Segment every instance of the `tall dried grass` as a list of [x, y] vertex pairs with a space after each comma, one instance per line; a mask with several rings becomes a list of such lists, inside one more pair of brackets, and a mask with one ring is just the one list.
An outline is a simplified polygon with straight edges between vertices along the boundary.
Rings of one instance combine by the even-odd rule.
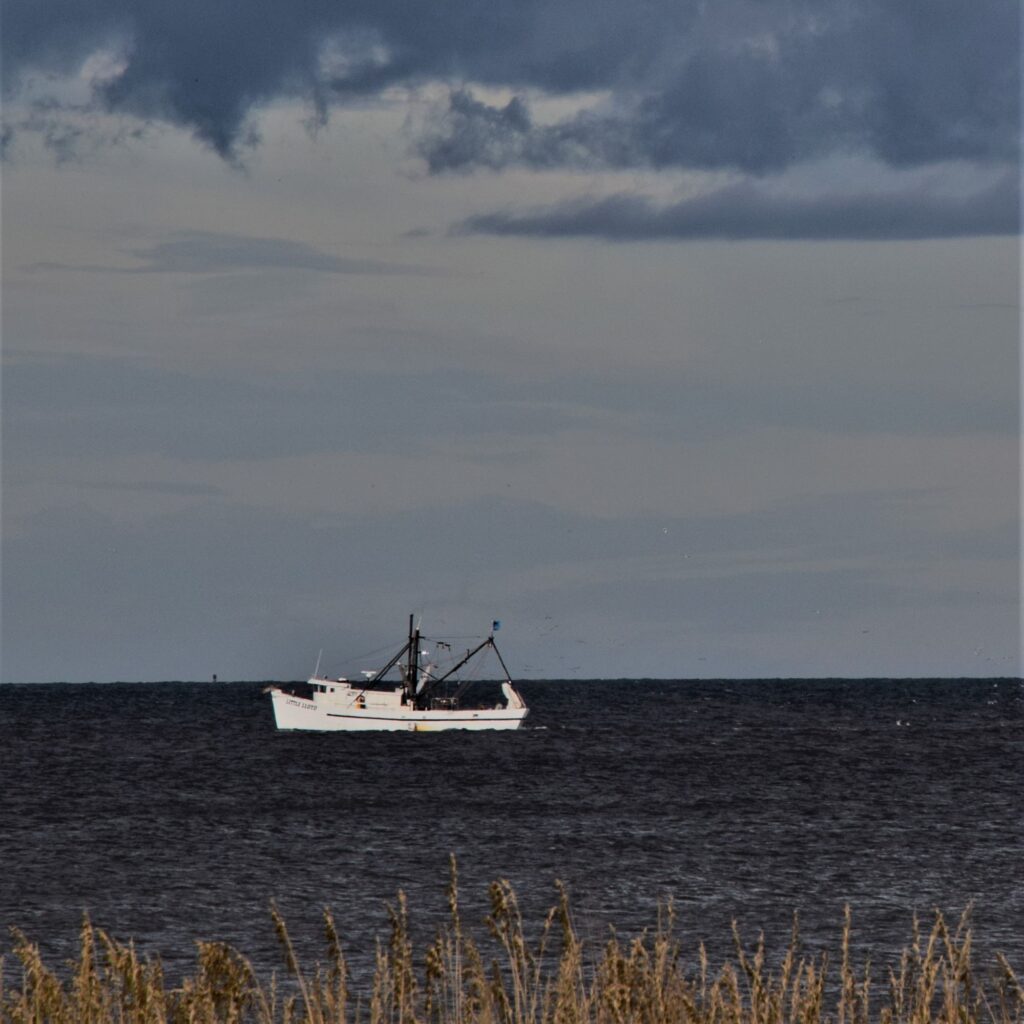
[[283, 953], [288, 980], [261, 980], [246, 957], [222, 943], [198, 943], [196, 972], [178, 986], [167, 985], [159, 959], [140, 959], [132, 943], [122, 944], [85, 920], [77, 959], [61, 974], [44, 964], [39, 948], [15, 928], [12, 954], [0, 959], [0, 1021], [24, 1024], [202, 1024], [209, 1022], [252, 1022], [256, 1024], [609, 1024], [1024, 1024], [1024, 989], [1002, 955], [981, 975], [972, 964], [972, 941], [966, 918], [952, 929], [938, 913], [926, 933], [914, 925], [911, 943], [876, 983], [871, 963], [855, 966], [850, 948], [851, 920], [847, 912], [836, 966], [827, 955], [802, 955], [796, 927], [782, 962], [770, 965], [763, 938], [748, 952], [734, 927], [735, 959], [712, 971], [703, 945], [687, 962], [674, 935], [671, 905], [652, 930], [627, 942], [612, 935], [602, 947], [584, 947], [564, 891], [530, 941], [512, 886], [501, 880], [490, 887], [489, 933], [482, 945], [463, 929], [453, 860], [448, 921], [420, 960], [414, 955], [404, 895], [390, 909], [390, 941], [378, 945], [370, 991], [355, 993], [331, 912], [324, 913], [327, 960], [307, 971], [299, 962], [283, 919], [274, 906], [270, 913]]

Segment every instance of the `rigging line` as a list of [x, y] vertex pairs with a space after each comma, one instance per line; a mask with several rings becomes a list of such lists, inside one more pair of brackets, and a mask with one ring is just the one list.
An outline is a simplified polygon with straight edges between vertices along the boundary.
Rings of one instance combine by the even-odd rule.
[[385, 651], [392, 649], [394, 645], [392, 644], [387, 644], [370, 651], [357, 655], [349, 657], [348, 661], [352, 662], [359, 661], [375, 656]]
[[410, 648], [412, 642], [409, 639], [402, 647], [388, 662], [383, 668], [376, 670], [374, 676], [366, 681], [368, 682], [359, 690], [359, 695], [363, 694], [372, 687], [374, 683], [381, 679], [399, 662], [402, 657]]

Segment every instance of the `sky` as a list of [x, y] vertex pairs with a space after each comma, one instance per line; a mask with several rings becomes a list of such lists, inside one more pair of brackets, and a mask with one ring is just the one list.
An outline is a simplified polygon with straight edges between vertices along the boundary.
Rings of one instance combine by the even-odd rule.
[[515, 678], [729, 678], [1020, 675], [1020, 15], [1014, 0], [796, 0], [589, 0], [373, 0], [2, 0], [2, 680], [305, 679], [319, 656], [332, 672], [374, 666], [363, 655], [402, 639], [411, 612], [430, 636], [476, 636], [501, 619], [499, 645]]

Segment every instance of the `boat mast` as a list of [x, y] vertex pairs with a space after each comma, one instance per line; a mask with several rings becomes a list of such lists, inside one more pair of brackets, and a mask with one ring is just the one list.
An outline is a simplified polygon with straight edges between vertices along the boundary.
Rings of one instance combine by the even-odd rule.
[[407, 701], [417, 705], [416, 693], [419, 673], [418, 668], [418, 662], [420, 639], [419, 629], [414, 627], [414, 615], [410, 614], [409, 621], [408, 658], [406, 670], [406, 689]]

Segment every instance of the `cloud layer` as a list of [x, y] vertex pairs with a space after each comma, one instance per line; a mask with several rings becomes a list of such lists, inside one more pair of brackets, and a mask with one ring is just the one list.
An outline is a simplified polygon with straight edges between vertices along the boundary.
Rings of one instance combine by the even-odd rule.
[[577, 200], [530, 212], [499, 212], [472, 216], [453, 229], [455, 233], [559, 237], [596, 237], [613, 241], [662, 240], [668, 239], [907, 240], [967, 236], [1014, 235], [1019, 229], [1019, 197], [1015, 177], [1007, 176], [992, 186], [967, 197], [953, 198], [921, 192], [804, 197], [776, 195], [745, 182], [670, 205], [660, 205], [640, 196], [621, 194], [598, 200]]
[[137, 265], [122, 267], [95, 264], [37, 263], [30, 270], [77, 270], [129, 274], [157, 274], [168, 273], [205, 274], [222, 272], [280, 270], [313, 271], [330, 274], [406, 274], [429, 275], [432, 271], [415, 266], [341, 257], [325, 253], [308, 244], [285, 239], [247, 236], [204, 231], [190, 230], [176, 232], [167, 240], [127, 251], [130, 256], [141, 262]]
[[[856, 150], [898, 167], [952, 159], [998, 162], [1015, 159], [1018, 133], [1018, 6], [1010, 0], [892, 5], [876, 0], [806, 4], [649, 0], [640, 12], [631, 4], [574, 0], [451, 0], [441, 5], [359, 0], [341, 6], [321, 0], [257, 0], [243, 7], [221, 0], [168, 4], [162, 0], [8, 0], [4, 10], [3, 75], [9, 96], [34, 72], [74, 76], [91, 56], [96, 66], [87, 76], [96, 106], [184, 127], [229, 160], [257, 140], [251, 114], [279, 97], [304, 97], [322, 120], [336, 103], [379, 94], [389, 86], [441, 81], [453, 84], [450, 102], [421, 139], [419, 149], [432, 171], [509, 166], [732, 168], [760, 175], [821, 154]], [[523, 98], [493, 106], [474, 98], [465, 83], [553, 95], [602, 92], [608, 100], [553, 124], [537, 124]]]

